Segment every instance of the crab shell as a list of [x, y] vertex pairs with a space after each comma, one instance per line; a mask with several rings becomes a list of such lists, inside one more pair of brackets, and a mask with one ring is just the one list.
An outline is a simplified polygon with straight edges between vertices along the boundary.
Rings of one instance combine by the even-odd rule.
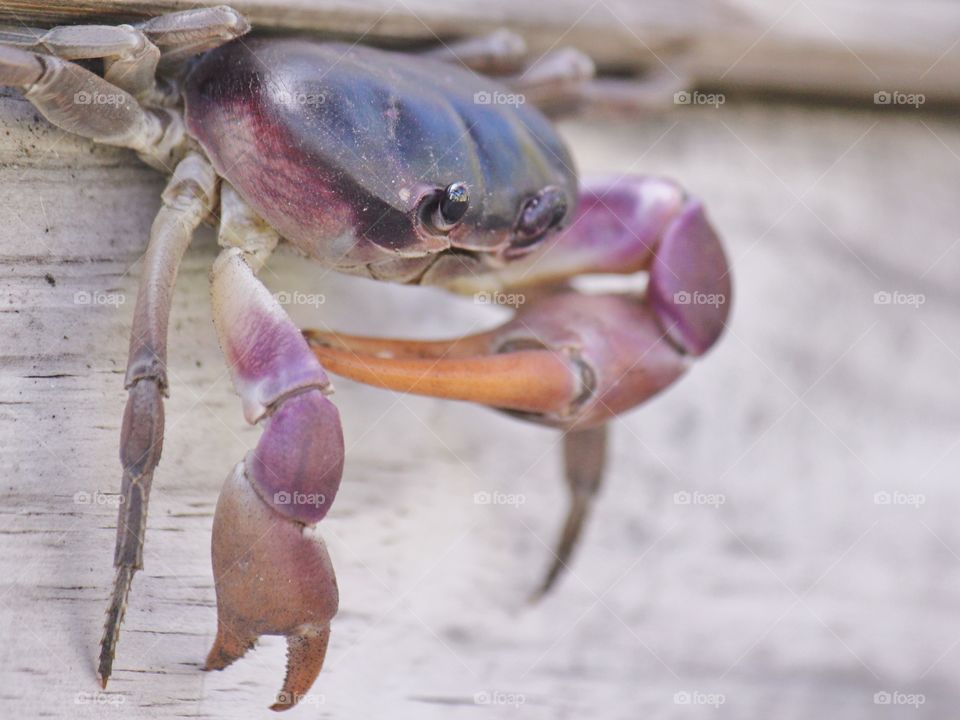
[[[536, 243], [516, 232], [526, 203], [547, 189], [560, 198], [554, 230], [573, 213], [578, 186], [571, 156], [548, 120], [505, 88], [458, 65], [386, 52], [367, 47], [289, 39], [237, 40], [202, 56], [189, 72], [184, 89], [187, 130], [202, 146], [219, 174], [231, 183], [260, 216], [291, 243], [310, 256], [337, 270], [403, 282], [429, 282], [428, 274], [448, 262], [459, 263], [458, 253], [494, 266], [521, 254]], [[442, 189], [457, 181], [467, 185], [470, 205], [461, 221], [444, 233], [425, 221], [424, 208]]]

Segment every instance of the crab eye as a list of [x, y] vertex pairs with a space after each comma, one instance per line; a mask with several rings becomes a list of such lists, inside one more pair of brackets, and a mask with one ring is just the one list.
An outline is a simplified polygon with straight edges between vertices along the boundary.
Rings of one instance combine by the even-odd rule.
[[438, 210], [440, 218], [445, 225], [451, 227], [461, 221], [469, 207], [469, 196], [467, 187], [464, 183], [456, 182], [447, 186], [440, 201]]
[[550, 230], [562, 222], [567, 212], [567, 202], [566, 195], [558, 188], [550, 186], [545, 188], [525, 202], [522, 206], [516, 223], [514, 247], [525, 247], [538, 241]]
[[445, 188], [438, 188], [421, 199], [418, 212], [419, 222], [431, 230], [442, 233], [446, 233], [453, 229], [464, 217], [469, 205], [469, 193], [466, 184], [461, 182], [453, 182]]

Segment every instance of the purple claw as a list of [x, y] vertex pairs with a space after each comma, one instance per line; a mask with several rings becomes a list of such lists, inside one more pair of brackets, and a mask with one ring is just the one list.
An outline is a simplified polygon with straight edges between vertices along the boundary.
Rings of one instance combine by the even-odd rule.
[[660, 321], [671, 338], [686, 352], [698, 356], [706, 352], [721, 335], [729, 312], [731, 293], [730, 273], [719, 238], [707, 220], [701, 202], [689, 201], [679, 215], [673, 219], [664, 231], [651, 267], [648, 297]]
[[590, 295], [568, 292], [547, 297], [520, 311], [516, 317], [498, 330], [490, 348], [492, 353], [510, 352], [514, 348], [538, 346], [567, 357], [573, 369], [580, 375], [582, 391], [578, 397], [571, 397], [564, 411], [533, 418], [547, 424], [571, 428], [592, 427], [639, 404], [673, 383], [687, 369], [687, 362], [668, 339], [651, 307], [637, 297], [626, 295]]
[[261, 634], [287, 636], [288, 660], [285, 683], [272, 710], [292, 708], [310, 688], [322, 666], [329, 636], [329, 624], [337, 609], [337, 587], [329, 557], [322, 541], [308, 528], [326, 515], [338, 490], [344, 462], [344, 443], [338, 410], [323, 394], [331, 390], [327, 375], [277, 301], [256, 278], [239, 250], [225, 250], [215, 263], [212, 274], [213, 318], [249, 423], [263, 422], [265, 428], [257, 446], [230, 474], [219, 499], [213, 527], [213, 560], [218, 612], [218, 634], [207, 661], [207, 669], [222, 669], [241, 656]]
[[257, 447], [248, 458], [251, 477], [255, 488], [265, 503], [282, 515], [301, 523], [312, 524], [322, 519], [327, 513], [339, 488], [344, 462], [344, 445], [339, 415], [335, 406], [318, 391], [312, 390], [287, 399], [276, 412], [268, 417], [265, 430]]

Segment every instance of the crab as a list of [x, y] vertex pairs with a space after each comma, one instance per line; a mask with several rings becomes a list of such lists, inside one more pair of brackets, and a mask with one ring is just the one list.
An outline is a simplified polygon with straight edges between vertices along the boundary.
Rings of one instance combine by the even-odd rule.
[[[133, 318], [125, 385], [128, 395], [120, 439], [122, 483], [114, 562], [116, 574], [101, 647], [97, 677], [106, 688], [134, 573], [142, 568], [148, 499], [163, 440], [168, 318], [177, 269], [198, 225], [215, 224], [222, 249], [211, 270], [213, 320], [246, 421], [264, 428], [257, 445], [229, 471], [213, 517], [212, 556], [218, 627], [205, 669], [223, 669], [243, 655], [262, 634], [287, 637], [287, 674], [273, 710], [289, 709], [309, 690], [321, 669], [339, 599], [332, 563], [317, 528], [336, 497], [344, 465], [344, 441], [328, 372], [380, 387], [487, 405], [519, 419], [561, 429], [570, 506], [550, 568], [535, 595], [551, 589], [570, 557], [603, 478], [608, 421], [673, 384], [722, 335], [730, 305], [731, 281], [722, 246], [701, 205], [671, 180], [641, 175], [579, 180], [569, 150], [543, 112], [592, 97], [590, 59], [572, 50], [557, 51], [526, 67], [523, 40], [505, 30], [407, 54], [305, 38], [244, 38], [250, 26], [237, 11], [225, 6], [169, 13], [135, 25], [0, 29], [0, 85], [16, 88], [55, 126], [98, 143], [126, 148], [169, 177], [149, 238]], [[439, 286], [456, 293], [523, 291], [531, 298], [507, 323], [478, 335], [435, 341], [377, 338], [297, 328], [256, 275], [281, 241], [328, 269], [396, 283]], [[576, 291], [571, 281], [579, 275], [647, 273], [645, 291], [593, 294]]]

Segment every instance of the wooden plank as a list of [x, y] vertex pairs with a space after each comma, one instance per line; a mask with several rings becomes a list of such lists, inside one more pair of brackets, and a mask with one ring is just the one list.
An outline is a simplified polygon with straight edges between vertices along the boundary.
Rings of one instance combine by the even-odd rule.
[[[255, 27], [283, 30], [310, 30], [375, 40], [434, 42], [441, 38], [476, 34], [507, 26], [527, 36], [534, 51], [542, 51], [560, 41], [581, 47], [600, 61], [636, 66], [639, 53], [647, 63], [654, 60], [651, 52], [666, 52], [689, 35], [691, 22], [701, 27], [721, 22], [726, 12], [715, 0], [692, 0], [680, 18], [668, 2], [634, 3], [627, 0], [613, 0], [590, 8], [575, 0], [561, 0], [551, 3], [548, 14], [541, 5], [498, 0], [482, 3], [437, 3], [430, 0], [360, 0], [239, 0], [231, 5], [244, 13]], [[59, 22], [135, 20], [183, 7], [221, 4], [207, 0], [187, 4], [174, 0], [51, 1], [15, 0], [0, 7], [0, 17], [11, 17], [18, 21]]]
[[[960, 102], [960, 43], [960, 8], [955, 3], [933, 0], [899, 3], [864, 0], [837, 3], [826, 0], [696, 0], [680, 3], [664, 0], [658, 2], [558, 0], [545, 3], [517, 3], [510, 0], [438, 3], [433, 0], [238, 0], [232, 4], [247, 15], [257, 29], [305, 30], [392, 44], [421, 43], [508, 27], [525, 35], [535, 56], [560, 44], [576, 46], [591, 55], [604, 71], [631, 72], [652, 70], [722, 92], [781, 92], [822, 95], [862, 104], [871, 103], [877, 91], [923, 94], [929, 104]], [[174, 9], [216, 4], [216, 0], [185, 3], [178, 0], [9, 0], [0, 7], [0, 17], [19, 24], [91, 21], [132, 21]]]

